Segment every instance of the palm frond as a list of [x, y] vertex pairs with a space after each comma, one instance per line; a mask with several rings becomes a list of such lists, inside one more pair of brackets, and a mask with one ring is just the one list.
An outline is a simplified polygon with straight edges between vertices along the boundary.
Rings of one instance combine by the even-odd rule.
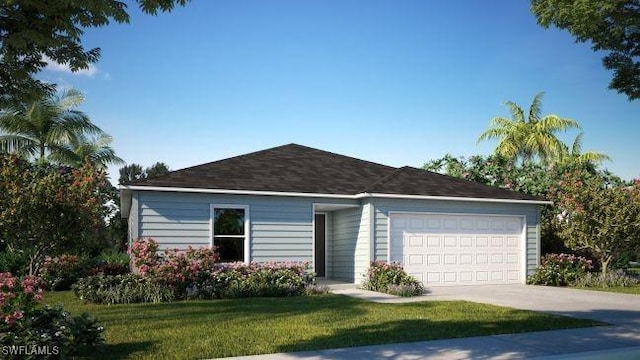
[[37, 143], [32, 139], [19, 135], [8, 134], [6, 135], [0, 135], [0, 153], [14, 153], [23, 155], [27, 155], [31, 156], [35, 154], [37, 150]]
[[536, 94], [529, 109], [529, 114], [528, 121], [534, 123], [539, 121], [540, 119], [542, 108], [542, 99], [545, 93], [543, 92], [538, 92], [540, 93]]
[[526, 122], [526, 120], [524, 116], [524, 112], [520, 106], [519, 106], [515, 103], [511, 101], [506, 101], [505, 104], [509, 110], [511, 114], [512, 118], [512, 121], [521, 122]]
[[75, 89], [68, 89], [59, 96], [53, 100], [61, 109], [65, 110], [69, 110], [74, 108], [78, 106], [84, 102], [84, 95], [79, 91]]
[[539, 132], [555, 133], [559, 131], [565, 131], [569, 129], [576, 129], [581, 130], [581, 127], [577, 121], [572, 119], [567, 118], [563, 118], [559, 116], [554, 114], [550, 114], [545, 116], [538, 121], [534, 126], [534, 131]]
[[576, 137], [573, 143], [571, 153], [572, 156], [577, 156], [581, 154], [582, 152], [582, 144], [584, 133], [580, 132]]
[[612, 161], [611, 157], [603, 153], [593, 152], [594, 151], [589, 151], [579, 155], [576, 160], [579, 162], [586, 162], [598, 164], [603, 162], [606, 161]]

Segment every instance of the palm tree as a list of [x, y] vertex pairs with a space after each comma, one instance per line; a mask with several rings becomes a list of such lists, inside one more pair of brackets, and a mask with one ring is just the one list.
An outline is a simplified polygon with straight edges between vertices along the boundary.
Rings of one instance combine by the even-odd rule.
[[75, 108], [84, 101], [84, 96], [78, 91], [72, 89], [64, 92], [59, 96], [46, 97], [20, 108], [13, 108], [0, 112], [0, 152], [10, 152], [35, 157], [39, 160], [43, 160], [46, 156], [63, 150], [64, 146], [78, 140], [78, 136], [85, 134], [91, 134], [98, 135], [102, 134], [102, 130], [90, 121], [86, 114]]
[[544, 93], [540, 92], [534, 98], [526, 118], [524, 110], [514, 102], [508, 100], [505, 104], [511, 112], [511, 119], [500, 117], [493, 118], [488, 129], [480, 135], [478, 142], [494, 139], [499, 140], [494, 152], [497, 156], [503, 156], [514, 161], [522, 160], [523, 163], [531, 163], [537, 158], [546, 164], [561, 155], [564, 144], [556, 136], [557, 132], [573, 128], [581, 129], [579, 125], [575, 120], [564, 118], [554, 114], [541, 116], [541, 101]]
[[86, 161], [97, 167], [103, 169], [110, 164], [120, 165], [125, 163], [124, 160], [117, 156], [110, 145], [113, 139], [107, 134], [103, 133], [95, 137], [88, 137], [83, 134], [78, 135], [67, 144], [63, 145], [49, 156], [54, 161], [76, 167], [81, 167]]
[[576, 137], [571, 148], [564, 146], [556, 163], [563, 164], [568, 164], [575, 163], [584, 165], [585, 164], [599, 164], [605, 161], [609, 161], [613, 160], [606, 154], [592, 151], [582, 152], [582, 142], [584, 133], [580, 132]]

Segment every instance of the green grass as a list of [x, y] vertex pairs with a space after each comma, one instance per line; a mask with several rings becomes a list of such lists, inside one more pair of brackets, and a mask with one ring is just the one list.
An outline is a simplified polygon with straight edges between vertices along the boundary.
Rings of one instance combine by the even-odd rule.
[[597, 322], [461, 301], [396, 304], [378, 304], [338, 295], [283, 298], [261, 298], [180, 302], [159, 304], [103, 305], [83, 304], [69, 292], [47, 293], [44, 302], [50, 304], [64, 304], [65, 309], [73, 314], [88, 312], [95, 316], [105, 328], [107, 345], [101, 354], [91, 354], [92, 357], [117, 358], [185, 358], [207, 358], [310, 350], [415, 341], [593, 326], [602, 324]]
[[628, 286], [626, 287], [587, 287], [581, 288], [583, 287], [578, 287], [575, 289], [589, 290], [607, 292], [621, 293], [628, 294], [633, 294], [640, 295], [640, 286]]

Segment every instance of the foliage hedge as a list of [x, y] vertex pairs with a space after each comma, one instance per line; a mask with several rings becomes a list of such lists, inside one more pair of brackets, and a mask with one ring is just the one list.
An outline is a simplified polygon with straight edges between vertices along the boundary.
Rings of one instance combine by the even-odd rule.
[[389, 263], [382, 261], [372, 261], [368, 270], [365, 276], [366, 278], [362, 285], [363, 288], [367, 290], [381, 292], [399, 296], [407, 297], [421, 295], [425, 292], [424, 286], [416, 279], [412, 276], [406, 273], [400, 264], [396, 263]]
[[530, 276], [526, 281], [530, 284], [537, 285], [560, 286], [566, 286], [571, 284], [588, 273], [593, 268], [592, 261], [580, 256], [569, 254], [547, 254], [541, 259], [541, 264], [534, 275]]
[[80, 279], [73, 287], [74, 293], [81, 299], [88, 302], [105, 304], [147, 302], [159, 302], [189, 299], [209, 299], [251, 297], [271, 297], [292, 296], [325, 292], [327, 290], [312, 286], [313, 276], [307, 263], [218, 263], [219, 256], [214, 249], [201, 248], [197, 249], [189, 248], [183, 252], [175, 250], [166, 250], [161, 255], [158, 251], [158, 243], [151, 239], [139, 239], [133, 243], [130, 253], [137, 270], [137, 274], [121, 275], [109, 275], [105, 273]]
[[46, 305], [42, 307], [35, 306], [41, 301], [44, 290], [44, 284], [42, 280], [34, 276], [26, 276], [22, 278], [15, 277], [10, 273], [0, 273], [0, 345], [3, 349], [3, 356], [8, 359], [55, 358], [64, 358], [73, 355], [86, 353], [101, 346], [104, 342], [102, 335], [104, 328], [90, 315], [86, 313], [73, 317], [60, 306], [53, 307]]

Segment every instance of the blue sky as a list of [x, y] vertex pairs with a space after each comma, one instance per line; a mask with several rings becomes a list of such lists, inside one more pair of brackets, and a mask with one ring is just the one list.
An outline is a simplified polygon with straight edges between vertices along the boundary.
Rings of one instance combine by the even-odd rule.
[[[606, 88], [611, 76], [601, 65], [602, 54], [592, 52], [588, 44], [577, 44], [567, 32], [537, 26], [526, 1], [437, 1], [328, 0], [322, 1], [278, 0], [194, 0], [185, 7], [154, 17], [142, 14], [130, 4], [131, 24], [114, 24], [85, 32], [84, 45], [102, 48], [102, 59], [89, 70], [73, 74], [53, 65], [41, 73], [39, 78], [84, 91], [87, 100], [81, 108], [97, 124], [114, 137], [114, 150], [128, 162], [148, 166], [159, 160], [176, 169], [293, 142], [389, 165], [421, 167], [426, 161], [448, 154], [466, 156], [491, 153], [494, 143], [475, 144], [493, 116], [510, 116], [502, 102], [511, 99], [527, 109], [537, 91], [546, 91], [542, 111], [579, 120], [585, 133], [583, 149], [605, 152], [614, 159], [603, 166], [626, 179], [640, 177], [640, 101], [629, 102], [626, 97]], [[117, 166], [109, 168], [112, 178], [117, 179]], [[573, 132], [563, 137], [569, 143], [577, 133]]]

